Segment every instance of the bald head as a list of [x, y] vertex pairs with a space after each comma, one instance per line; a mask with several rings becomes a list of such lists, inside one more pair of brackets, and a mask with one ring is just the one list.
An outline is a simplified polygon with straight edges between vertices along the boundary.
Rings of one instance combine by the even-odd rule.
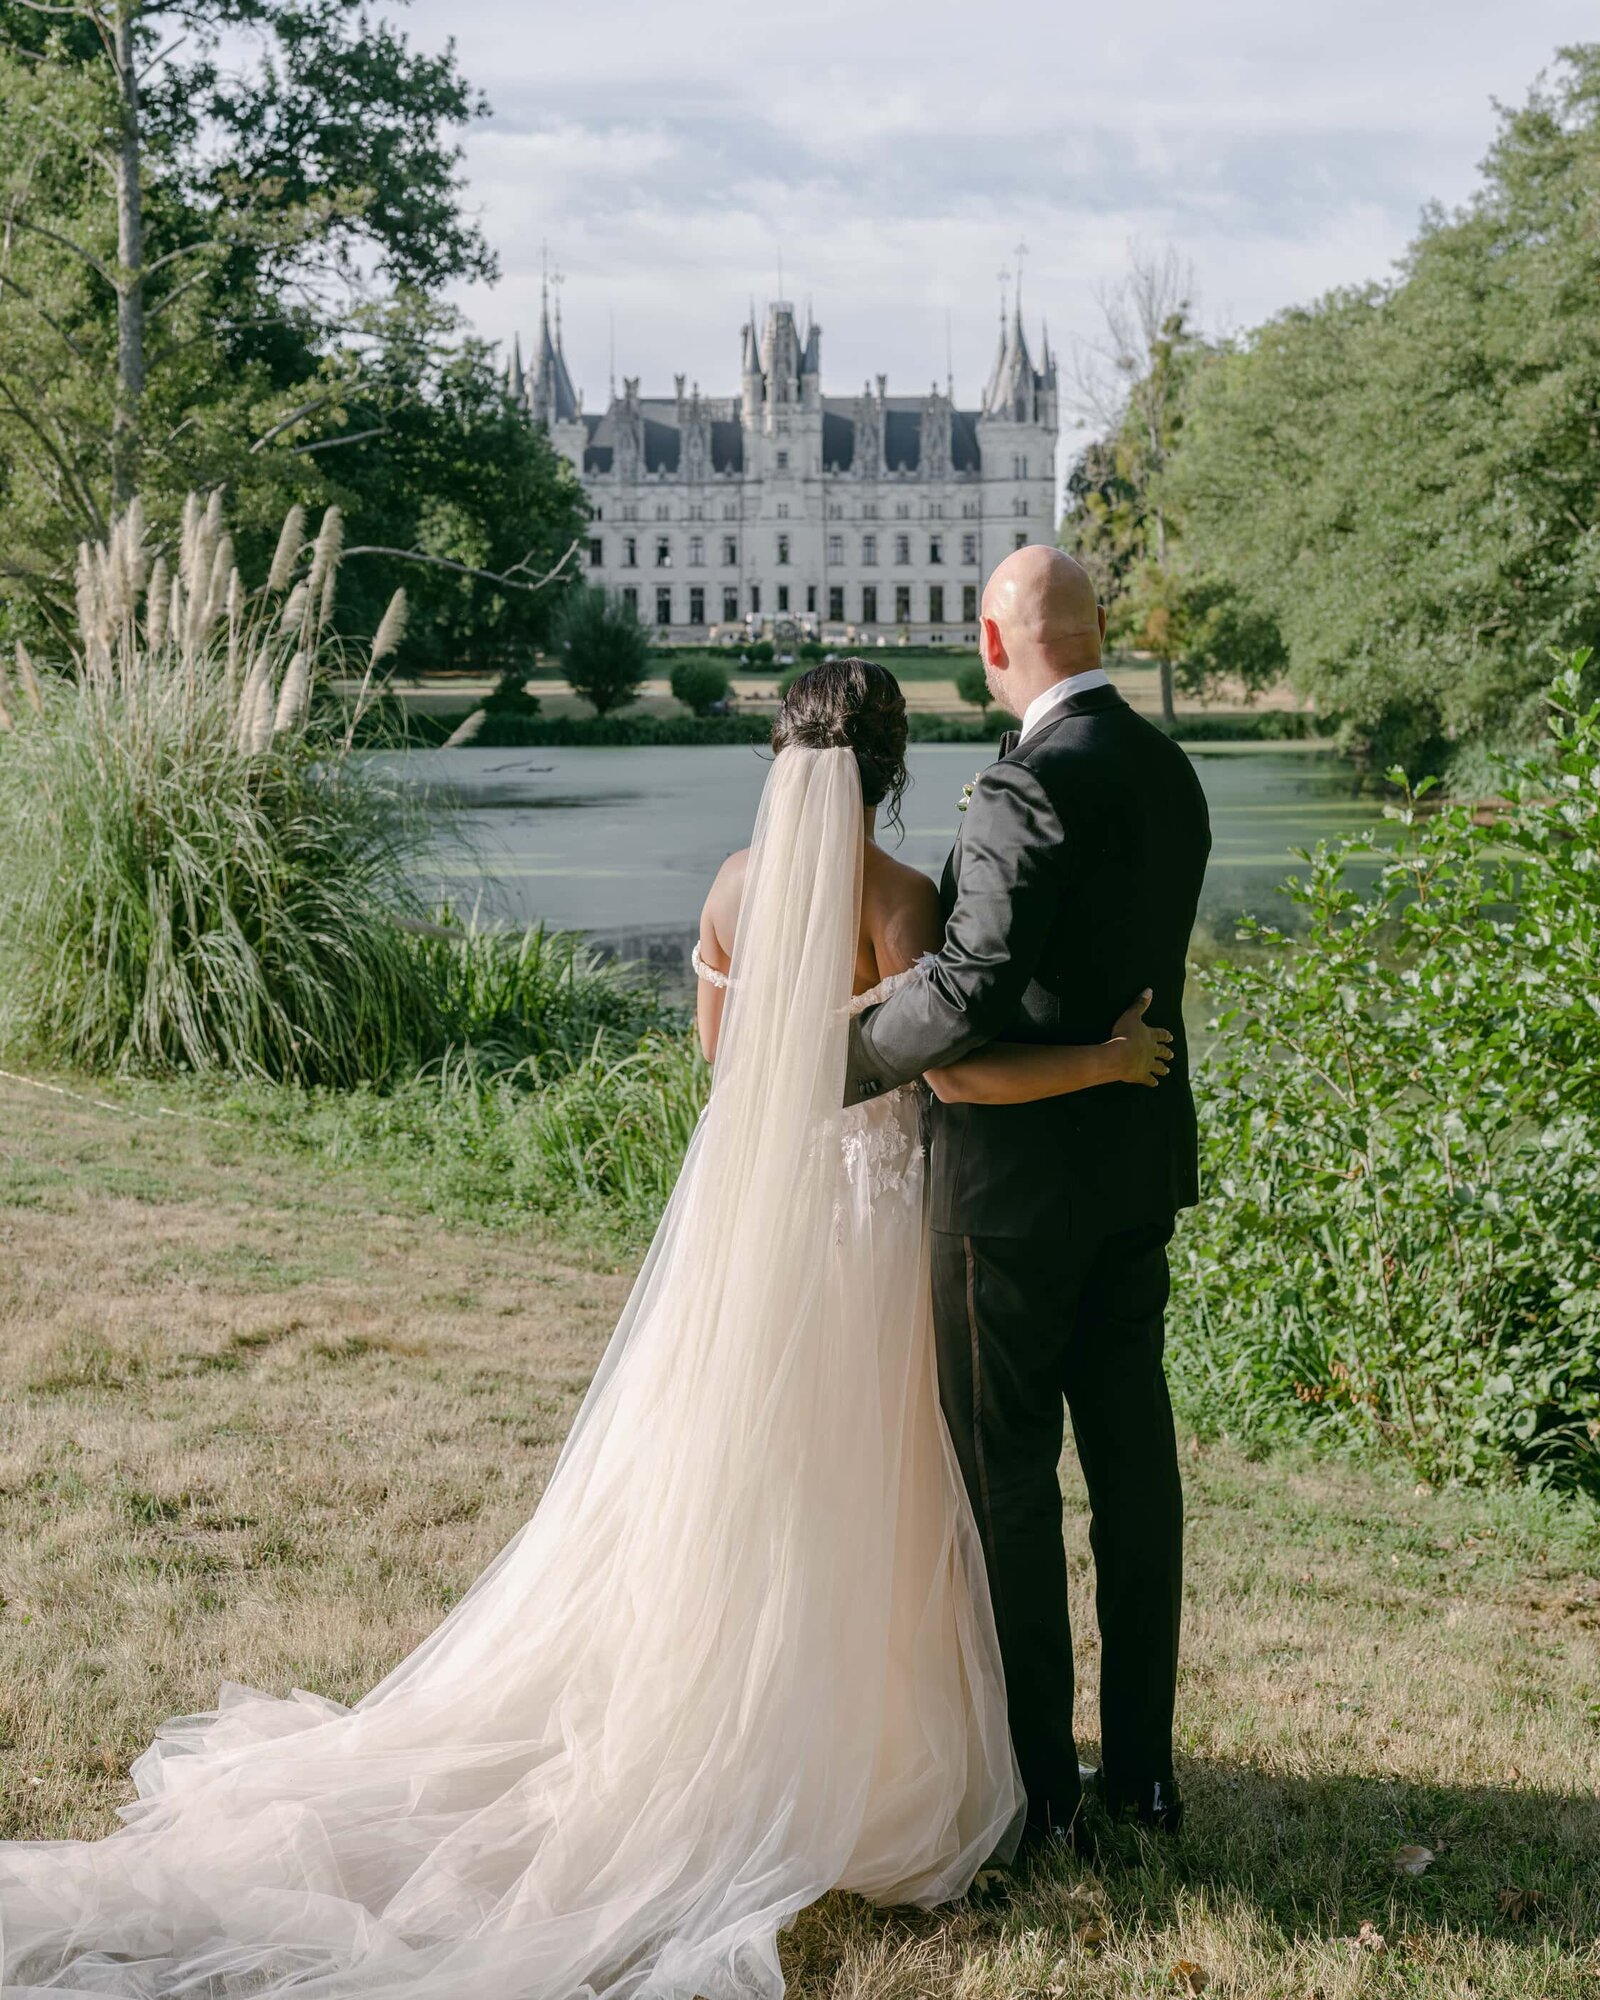
[[989, 684], [996, 700], [1018, 717], [1034, 698], [1055, 682], [1100, 664], [1104, 619], [1092, 579], [1082, 565], [1061, 550], [1045, 545], [1029, 545], [1012, 553], [993, 571], [983, 595], [981, 652]]

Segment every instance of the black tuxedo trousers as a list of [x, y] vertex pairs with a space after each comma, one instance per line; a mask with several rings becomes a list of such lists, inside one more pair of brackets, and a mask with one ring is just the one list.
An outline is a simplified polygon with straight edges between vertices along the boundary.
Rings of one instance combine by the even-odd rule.
[[1058, 1469], [1066, 1405], [1089, 1498], [1100, 1640], [1100, 1732], [1104, 1794], [1113, 1805], [1148, 1804], [1157, 1784], [1172, 1792], [1172, 1728], [1181, 1598], [1182, 1506], [1172, 1415], [1162, 1364], [1169, 1223], [1123, 1231], [1077, 1230], [1046, 1245], [1026, 1237], [933, 1233], [933, 1282], [941, 1402], [981, 1535], [1002, 1657], [1012, 1737], [1036, 1830], [1069, 1824], [1080, 1801], [1079, 1762], [1073, 1727], [1074, 1669]]

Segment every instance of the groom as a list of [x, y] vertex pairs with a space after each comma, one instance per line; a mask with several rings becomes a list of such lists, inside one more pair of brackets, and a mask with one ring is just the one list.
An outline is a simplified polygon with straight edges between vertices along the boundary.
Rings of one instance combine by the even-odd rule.
[[1031, 545], [999, 565], [983, 594], [980, 649], [992, 695], [1023, 722], [977, 781], [941, 886], [947, 938], [926, 979], [910, 982], [852, 1024], [846, 1101], [866, 1099], [993, 1039], [1054, 1043], [1098, 1042], [1135, 994], [1154, 989], [1147, 1018], [1174, 1034], [1172, 1074], [1153, 1091], [1120, 1084], [1019, 1106], [935, 1105], [931, 1172], [934, 1300], [942, 1403], [982, 1538], [1000, 1642], [1013, 1739], [1028, 1797], [1028, 1836], [1077, 1838], [1082, 1783], [1073, 1729], [1073, 1664], [1058, 1471], [1065, 1401], [1088, 1489], [1101, 1649], [1101, 1786], [1107, 1807], [1173, 1832], [1181, 1820], [1171, 1746], [1181, 1596], [1181, 1496], [1173, 1424], [1162, 1364], [1169, 1241], [1176, 1211], [1197, 1199], [1196, 1136], [1182, 1009], [1187, 950], [1211, 839], [1204, 796], [1185, 753], [1121, 700], [1099, 665], [1106, 617], [1084, 568], [1056, 549]]

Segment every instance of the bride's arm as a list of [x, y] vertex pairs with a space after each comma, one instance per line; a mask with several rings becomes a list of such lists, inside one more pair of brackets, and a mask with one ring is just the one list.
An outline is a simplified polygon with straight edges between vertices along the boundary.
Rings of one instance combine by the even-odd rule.
[[927, 1082], [942, 1102], [998, 1105], [1030, 1102], [1114, 1082], [1127, 1082], [1153, 1088], [1168, 1071], [1172, 1039], [1169, 1030], [1147, 1026], [1142, 1017], [1152, 995], [1147, 989], [1118, 1019], [1107, 1042], [1093, 1045], [1044, 1045], [994, 1042], [952, 1064], [926, 1073]]
[[715, 1061], [726, 994], [726, 984], [749, 850], [732, 855], [718, 872], [701, 914], [697, 952], [699, 958], [696, 1009], [697, 1030], [704, 1055], [709, 1062]]

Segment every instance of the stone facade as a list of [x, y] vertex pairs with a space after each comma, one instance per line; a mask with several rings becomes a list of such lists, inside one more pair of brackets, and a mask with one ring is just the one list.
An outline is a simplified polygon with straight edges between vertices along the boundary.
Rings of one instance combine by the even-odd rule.
[[754, 312], [743, 330], [739, 393], [707, 397], [679, 375], [672, 397], [645, 397], [632, 377], [601, 416], [584, 411], [545, 306], [532, 370], [524, 370], [519, 347], [510, 368], [511, 389], [579, 472], [591, 506], [588, 578], [632, 599], [642, 620], [664, 640], [686, 643], [749, 636], [815, 635], [834, 643], [973, 642], [982, 582], [1002, 557], [1023, 543], [1055, 539], [1057, 371], [1045, 334], [1036, 368], [1025, 339], [1020, 298], [1002, 320], [997, 355], [979, 408], [957, 409], [949, 387], [911, 396], [891, 395], [882, 374], [848, 397], [822, 393], [819, 326], [799, 327], [792, 304], [774, 301], [758, 335]]

